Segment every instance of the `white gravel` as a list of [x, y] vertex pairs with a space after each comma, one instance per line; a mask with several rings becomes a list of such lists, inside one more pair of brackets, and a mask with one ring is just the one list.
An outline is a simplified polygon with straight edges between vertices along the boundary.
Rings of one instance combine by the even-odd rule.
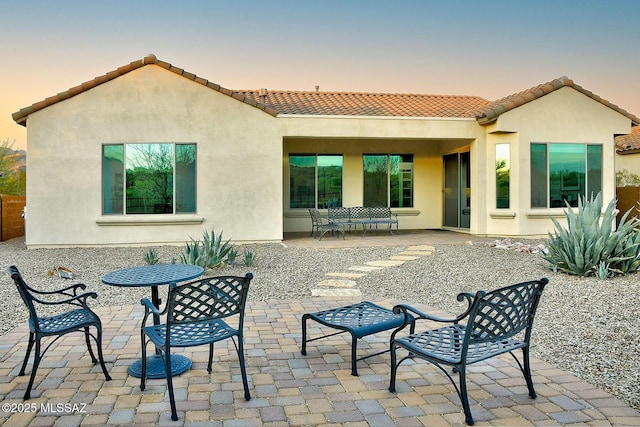
[[[640, 274], [601, 281], [594, 277], [584, 278], [555, 273], [544, 267], [540, 255], [477, 244], [473, 245], [436, 245], [432, 255], [394, 267], [389, 267], [369, 273], [355, 282], [364, 299], [392, 299], [427, 305], [457, 314], [461, 307], [455, 299], [457, 292], [491, 289], [520, 281], [548, 277], [550, 282], [543, 295], [534, 326], [532, 354], [619, 397], [640, 410]], [[402, 246], [332, 249], [288, 248], [279, 244], [238, 246], [238, 266], [229, 266], [206, 273], [210, 275], [226, 274], [243, 276], [248, 270], [254, 273], [249, 300], [297, 299], [310, 297], [312, 289], [331, 272], [347, 272], [349, 267], [361, 265], [369, 261], [384, 260], [405, 250]], [[122, 248], [26, 249], [22, 238], [0, 243], [0, 266], [17, 265], [28, 283], [39, 289], [56, 289], [71, 283], [81, 282], [100, 295], [96, 303], [105, 306], [137, 304], [141, 297], [149, 295], [149, 290], [113, 287], [101, 284], [101, 276], [112, 270], [144, 264], [143, 256], [147, 248]], [[5, 275], [4, 286], [0, 286], [0, 335], [26, 321], [26, 311], [9, 277]], [[78, 277], [72, 281], [46, 274], [56, 266], [64, 266], [75, 272]], [[157, 247], [162, 262], [169, 262], [180, 253], [182, 247]], [[256, 253], [255, 265], [248, 269], [242, 263], [245, 248]]]

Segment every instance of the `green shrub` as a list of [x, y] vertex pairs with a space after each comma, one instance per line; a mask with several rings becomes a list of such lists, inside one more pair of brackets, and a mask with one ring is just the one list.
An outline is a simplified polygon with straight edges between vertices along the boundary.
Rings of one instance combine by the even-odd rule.
[[225, 258], [233, 247], [229, 245], [230, 239], [222, 243], [222, 231], [217, 237], [212, 229], [209, 233], [203, 231], [203, 240], [190, 238], [190, 242], [185, 242], [185, 247], [180, 256], [181, 263], [196, 265], [206, 268], [213, 268], [222, 266]]
[[158, 263], [159, 261], [159, 257], [158, 253], [155, 248], [150, 248], [144, 255], [144, 260], [147, 265], [154, 265]]
[[251, 267], [253, 264], [255, 260], [255, 255], [252, 251], [248, 250], [247, 249], [244, 253], [244, 265], [248, 267]]
[[235, 265], [238, 252], [237, 251], [235, 248], [231, 248], [228, 253], [227, 258], [227, 263], [230, 265]]
[[640, 238], [639, 233], [636, 229], [639, 219], [633, 218], [627, 221], [630, 210], [624, 214], [617, 230], [613, 230], [616, 216], [615, 199], [610, 202], [600, 220], [602, 209], [602, 202], [601, 193], [592, 197], [588, 200], [579, 196], [577, 215], [568, 204], [565, 213], [568, 228], [562, 227], [557, 220], [552, 218], [556, 231], [550, 235], [546, 242], [547, 249], [542, 255], [544, 259], [550, 263], [553, 270], [559, 270], [573, 275], [588, 276], [594, 274], [601, 278], [610, 277], [611, 273], [626, 274], [637, 270], [640, 265]]

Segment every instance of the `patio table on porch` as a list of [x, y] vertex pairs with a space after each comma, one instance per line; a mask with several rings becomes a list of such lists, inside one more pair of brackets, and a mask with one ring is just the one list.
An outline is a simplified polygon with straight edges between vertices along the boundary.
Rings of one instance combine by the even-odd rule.
[[[113, 271], [104, 275], [101, 281], [107, 285], [125, 287], [151, 287], [152, 303], [160, 310], [161, 299], [159, 298], [158, 287], [162, 285], [174, 284], [199, 277], [204, 273], [204, 269], [198, 266], [183, 264], [158, 264], [129, 268]], [[163, 358], [156, 354], [147, 358], [147, 378], [162, 378], [166, 377]], [[171, 375], [174, 376], [184, 372], [190, 368], [192, 361], [188, 358], [179, 354], [171, 354]], [[129, 366], [128, 373], [132, 376], [140, 378], [142, 371], [142, 360], [137, 360]], [[154, 315], [153, 319], [155, 326], [160, 323], [159, 316]]]

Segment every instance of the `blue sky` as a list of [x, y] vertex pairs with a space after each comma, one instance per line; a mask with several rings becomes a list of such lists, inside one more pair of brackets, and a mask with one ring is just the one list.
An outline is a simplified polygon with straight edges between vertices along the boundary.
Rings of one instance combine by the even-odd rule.
[[11, 113], [152, 53], [161, 59], [230, 89], [278, 89], [303, 90], [350, 91], [476, 95], [493, 100], [563, 76], [636, 115], [640, 115], [640, 56], [633, 49], [640, 41], [640, 28], [636, 23], [640, 12], [640, 0], [555, 0], [433, 1], [429, 0], [217, 1], [185, 0], [177, 1], [117, 0], [107, 2], [66, 0], [0, 0], [1, 33], [0, 43], [0, 139], [16, 140], [15, 148], [25, 147], [26, 130], [12, 121]]

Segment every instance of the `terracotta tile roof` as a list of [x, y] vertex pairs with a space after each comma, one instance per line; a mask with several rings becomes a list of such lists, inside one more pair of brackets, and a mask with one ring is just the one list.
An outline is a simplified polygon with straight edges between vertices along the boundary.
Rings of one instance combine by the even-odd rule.
[[493, 102], [474, 96], [459, 96], [408, 94], [300, 91], [230, 90], [158, 59], [151, 54], [140, 60], [134, 61], [126, 65], [20, 110], [12, 115], [14, 122], [25, 126], [29, 115], [39, 110], [107, 82], [146, 65], [156, 65], [209, 88], [260, 109], [273, 116], [280, 114], [305, 115], [387, 116], [408, 117], [431, 117], [476, 118], [480, 124], [491, 124], [501, 114], [565, 86], [571, 87], [631, 119], [634, 124], [640, 124], [640, 119], [577, 85], [570, 79], [563, 77]]
[[619, 136], [615, 138], [616, 146], [616, 152], [620, 154], [631, 154], [640, 153], [640, 126], [634, 126], [630, 134]]
[[477, 121], [481, 124], [488, 124], [494, 122], [500, 114], [518, 107], [548, 94], [563, 87], [570, 87], [576, 90], [627, 117], [635, 124], [640, 124], [640, 119], [636, 116], [626, 111], [576, 84], [570, 79], [565, 76], [559, 78], [512, 95], [503, 98], [495, 101], [483, 107], [476, 112]]
[[263, 90], [262, 95], [260, 91], [239, 91], [238, 93], [274, 109], [280, 114], [305, 115], [382, 116], [423, 117], [447, 117], [474, 118], [474, 112], [489, 102], [485, 99], [473, 96], [457, 96], [410, 94], [372, 93], [342, 92], [284, 91], [269, 91]]

